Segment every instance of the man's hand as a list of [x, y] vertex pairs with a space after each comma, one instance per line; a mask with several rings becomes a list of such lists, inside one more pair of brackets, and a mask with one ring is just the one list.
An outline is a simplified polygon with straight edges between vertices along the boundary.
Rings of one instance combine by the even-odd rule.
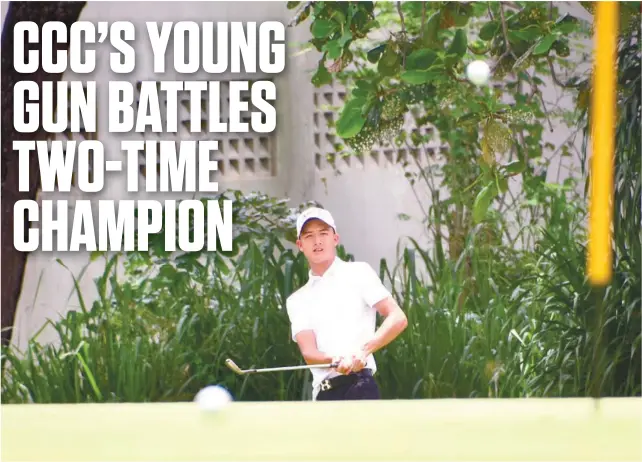
[[354, 372], [358, 372], [366, 366], [367, 362], [367, 353], [364, 351], [359, 351], [358, 353], [346, 356], [338, 356], [333, 358], [332, 363], [337, 364], [336, 371], [342, 374], [348, 374]]
[[333, 363], [337, 363], [336, 371], [342, 374], [349, 374], [353, 369], [353, 360], [352, 356], [347, 356], [345, 357], [337, 357], [333, 358]]
[[362, 350], [352, 356], [353, 360], [352, 365], [352, 372], [358, 372], [364, 368], [366, 366], [367, 362], [367, 356], [368, 356], [365, 351]]

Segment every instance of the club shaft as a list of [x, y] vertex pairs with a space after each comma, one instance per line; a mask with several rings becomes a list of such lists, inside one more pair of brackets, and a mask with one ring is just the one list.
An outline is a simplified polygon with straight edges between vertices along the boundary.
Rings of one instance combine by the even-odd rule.
[[269, 372], [288, 371], [305, 369], [320, 368], [326, 368], [337, 367], [333, 364], [320, 364], [318, 365], [310, 365], [290, 366], [270, 368], [266, 368], [254, 369], [243, 370], [244, 373], [256, 373]]

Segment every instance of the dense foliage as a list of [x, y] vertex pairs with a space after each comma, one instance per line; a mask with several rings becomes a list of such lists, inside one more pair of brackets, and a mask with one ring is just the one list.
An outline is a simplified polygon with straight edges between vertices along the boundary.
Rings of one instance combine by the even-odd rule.
[[[420, 149], [431, 140], [400, 128], [410, 119], [415, 126], [433, 125], [448, 149], [427, 166], [406, 158], [397, 158], [413, 187], [423, 181], [429, 195], [418, 193], [418, 200], [429, 203], [424, 219], [433, 243], [428, 249], [413, 240], [397, 262], [381, 261], [380, 273], [409, 317], [409, 327], [396, 342], [378, 354], [378, 379], [386, 398], [641, 395], [641, 291], [640, 70], [639, 28], [623, 27], [620, 40], [614, 280], [601, 292], [589, 287], [585, 276], [587, 172], [579, 171], [558, 182], [551, 167], [556, 156], [575, 156], [585, 166], [589, 132], [588, 75], [565, 75], [569, 54], [578, 54], [577, 43], [590, 38], [590, 27], [542, 2], [431, 2], [427, 3], [309, 2], [298, 6], [296, 23], [311, 27], [311, 46], [322, 53], [313, 81], [318, 86], [339, 82], [350, 90], [335, 129], [345, 144], [337, 146], [337, 155], [363, 155], [375, 142]], [[150, 252], [95, 256], [108, 262], [103, 276], [97, 280], [100, 298], [51, 326], [60, 334], [60, 345], [40, 345], [35, 337], [25, 353], [3, 347], [2, 402], [169, 401], [190, 399], [206, 383], [221, 383], [242, 400], [307, 400], [306, 372], [270, 374], [240, 378], [226, 369], [222, 361], [229, 356], [245, 367], [301, 363], [297, 346], [291, 342], [284, 299], [307, 279], [306, 261], [291, 246], [294, 209], [271, 197], [235, 193], [236, 251], [229, 253], [169, 255], [161, 251], [163, 237], [159, 235]], [[493, 79], [502, 87], [475, 88], [463, 79], [464, 65], [476, 56], [496, 62]], [[550, 147], [543, 132], [562, 123], [585, 130], [581, 152], [574, 151], [573, 140]], [[561, 111], [543, 98], [542, 87], [547, 78], [572, 96], [572, 108]], [[621, 10], [639, 20], [639, 4]], [[125, 275], [117, 275], [118, 262], [124, 263]]]

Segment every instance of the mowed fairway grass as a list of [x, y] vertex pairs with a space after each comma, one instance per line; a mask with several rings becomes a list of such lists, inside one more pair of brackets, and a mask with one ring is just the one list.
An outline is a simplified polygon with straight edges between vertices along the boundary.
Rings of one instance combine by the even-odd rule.
[[221, 412], [204, 412], [192, 403], [136, 404], [2, 405], [2, 461], [170, 461], [243, 460], [300, 461], [311, 460], [352, 460], [533, 461], [589, 460], [594, 461], [642, 461], [642, 401], [638, 398], [614, 399], [520, 399], [398, 400], [339, 402], [233, 402]]

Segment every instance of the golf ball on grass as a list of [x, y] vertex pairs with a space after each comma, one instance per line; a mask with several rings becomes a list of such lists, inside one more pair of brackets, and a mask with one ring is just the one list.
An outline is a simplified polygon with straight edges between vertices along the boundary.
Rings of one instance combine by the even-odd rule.
[[209, 411], [218, 411], [226, 407], [233, 399], [231, 395], [224, 387], [217, 385], [211, 385], [213, 386], [208, 386], [200, 390], [196, 395], [194, 400], [202, 410]]
[[466, 69], [466, 73], [467, 77], [473, 84], [478, 85], [482, 85], [487, 83], [489, 79], [490, 75], [490, 69], [488, 65], [485, 61], [480, 60], [476, 60], [469, 63]]

